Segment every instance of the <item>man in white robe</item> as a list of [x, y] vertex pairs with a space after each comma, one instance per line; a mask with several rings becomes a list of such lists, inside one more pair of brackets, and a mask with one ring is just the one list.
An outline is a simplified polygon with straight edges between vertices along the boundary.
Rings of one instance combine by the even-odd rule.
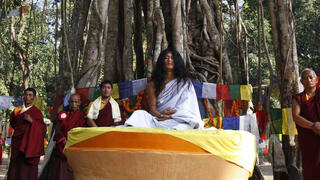
[[171, 114], [170, 119], [159, 121], [157, 118], [146, 111], [142, 110], [138, 110], [133, 113], [129, 119], [125, 122], [125, 126], [141, 127], [148, 128], [152, 128], [175, 129], [179, 130], [192, 129], [203, 129], [204, 124], [201, 118], [196, 94], [193, 85], [191, 81], [187, 81], [186, 83], [178, 83], [177, 79], [173, 79], [165, 85], [165, 87], [162, 91], [158, 96], [156, 105], [157, 109], [162, 114], [165, 110], [172, 109], [176, 110], [176, 113]]

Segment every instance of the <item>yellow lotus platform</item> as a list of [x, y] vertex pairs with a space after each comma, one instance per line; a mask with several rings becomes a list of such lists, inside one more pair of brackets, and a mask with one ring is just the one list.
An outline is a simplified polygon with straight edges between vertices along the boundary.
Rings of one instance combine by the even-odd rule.
[[220, 130], [188, 130], [182, 131], [157, 129], [135, 128], [106, 128], [77, 128], [70, 131], [68, 135], [68, 142], [64, 151], [74, 172], [75, 179], [80, 180], [120, 179], [147, 180], [161, 179], [165, 180], [174, 179], [192, 179], [237, 180], [247, 180], [252, 173], [256, 157], [256, 151], [255, 138], [252, 134], [242, 131]]

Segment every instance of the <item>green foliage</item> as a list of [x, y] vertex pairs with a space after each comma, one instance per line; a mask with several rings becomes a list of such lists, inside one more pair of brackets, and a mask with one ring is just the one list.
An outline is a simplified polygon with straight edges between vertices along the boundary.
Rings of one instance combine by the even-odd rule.
[[[317, 49], [316, 38], [320, 38], [320, 17], [319, 13], [320, 7], [320, 2], [316, 0], [297, 0], [293, 2], [293, 9], [295, 20], [295, 29], [297, 45], [297, 49], [299, 61], [299, 65], [300, 72], [305, 68], [312, 68], [316, 71], [319, 76], [320, 74], [320, 55]], [[318, 14], [315, 12], [318, 11]]]
[[[17, 3], [12, 4], [8, 4], [7, 10], [9, 10], [22, 7], [19, 5], [27, 5], [31, 6], [29, 13], [25, 13], [25, 20], [20, 16], [15, 16], [15, 24], [14, 28], [16, 33], [18, 34], [23, 24], [26, 25], [21, 37], [17, 39], [19, 43], [28, 56], [28, 60], [31, 65], [32, 71], [29, 80], [29, 87], [34, 87], [37, 91], [37, 95], [44, 98], [48, 104], [52, 104], [55, 90], [54, 57], [54, 28], [55, 10], [53, 6], [47, 4], [45, 13], [39, 3], [31, 5], [31, 0], [22, 3], [21, 4]], [[11, 23], [9, 18], [0, 20], [0, 27], [2, 31], [0, 33], [0, 95], [15, 96], [23, 96], [23, 77], [20, 64], [20, 60], [17, 49], [14, 47], [11, 35], [10, 27]], [[3, 116], [2, 112], [0, 116]]]

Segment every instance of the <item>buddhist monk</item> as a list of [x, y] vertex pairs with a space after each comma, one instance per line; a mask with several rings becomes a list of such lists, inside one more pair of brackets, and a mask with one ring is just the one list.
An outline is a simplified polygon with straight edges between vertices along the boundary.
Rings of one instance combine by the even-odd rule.
[[302, 93], [298, 94], [293, 97], [292, 106], [293, 107], [292, 112], [294, 121], [297, 125], [299, 146], [300, 146], [302, 155], [302, 163], [304, 178], [306, 180], [320, 180], [320, 91], [317, 87], [318, 80], [316, 74], [313, 70], [309, 69], [304, 69], [301, 74], [301, 82], [304, 87], [304, 91]]
[[107, 80], [104, 80], [100, 85], [100, 90], [101, 96], [96, 99], [96, 100], [89, 104], [89, 106], [87, 114], [87, 122], [90, 127], [113, 126], [120, 125], [121, 121], [121, 116], [120, 109], [118, 104], [111, 96], [113, 91], [113, 87], [111, 82]]
[[68, 138], [67, 135], [70, 130], [77, 127], [83, 127], [85, 123], [85, 113], [79, 109], [81, 103], [79, 94], [71, 94], [69, 101], [69, 110], [60, 112], [55, 131], [54, 141], [57, 143], [53, 151], [49, 161], [46, 165], [42, 173], [41, 174], [39, 179], [44, 180], [74, 180], [72, 168], [68, 165], [67, 159], [63, 152], [66, 142]]
[[38, 175], [38, 165], [40, 160], [40, 156], [44, 155], [44, 138], [46, 131], [46, 126], [43, 119], [43, 116], [40, 110], [32, 104], [36, 96], [36, 91], [32, 88], [27, 88], [24, 92], [24, 104], [14, 109], [10, 117], [10, 124], [14, 130], [12, 138], [11, 149], [11, 154], [10, 163], [8, 171], [8, 180], [33, 180], [37, 179]]

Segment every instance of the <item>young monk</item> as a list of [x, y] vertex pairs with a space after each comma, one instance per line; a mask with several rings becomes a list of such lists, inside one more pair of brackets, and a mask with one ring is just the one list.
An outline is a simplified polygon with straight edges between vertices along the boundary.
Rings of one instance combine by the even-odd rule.
[[44, 137], [46, 130], [46, 125], [45, 125], [41, 111], [32, 104], [36, 96], [36, 91], [32, 88], [27, 88], [24, 92], [24, 105], [15, 108], [12, 113], [10, 119], [10, 124], [14, 130], [14, 133], [12, 137], [11, 150], [11, 154], [10, 163], [8, 171], [8, 180], [32, 180], [37, 179], [38, 175], [38, 165], [40, 160], [40, 156], [44, 155]]
[[120, 125], [121, 121], [121, 116], [120, 109], [118, 104], [111, 96], [113, 91], [113, 87], [111, 82], [107, 80], [104, 80], [100, 85], [100, 90], [101, 96], [99, 97], [89, 105], [87, 116], [88, 119], [87, 122], [90, 127], [112, 126]]
[[305, 89], [302, 93], [298, 94], [293, 97], [292, 106], [292, 112], [294, 121], [297, 125], [299, 146], [300, 146], [302, 155], [302, 163], [304, 178], [306, 180], [316, 180], [320, 179], [320, 91], [317, 87], [318, 80], [316, 74], [313, 70], [309, 69], [305, 69], [301, 74], [301, 82]]

